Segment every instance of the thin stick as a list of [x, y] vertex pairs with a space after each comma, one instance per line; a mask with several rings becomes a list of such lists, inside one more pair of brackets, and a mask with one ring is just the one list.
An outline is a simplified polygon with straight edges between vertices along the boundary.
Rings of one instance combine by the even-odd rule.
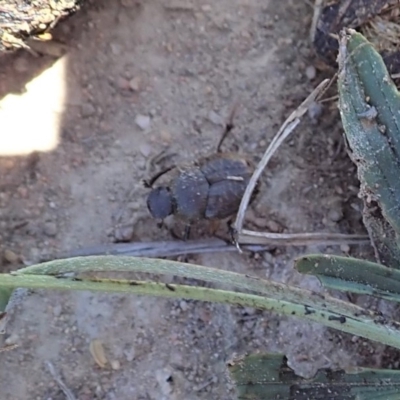
[[18, 344], [11, 344], [0, 348], [0, 353], [10, 351], [18, 347]]
[[262, 245], [271, 244], [283, 244], [287, 246], [294, 246], [323, 245], [327, 246], [331, 245], [352, 244], [369, 244], [370, 240], [368, 235], [349, 234], [331, 233], [320, 232], [314, 233], [282, 233], [260, 232], [243, 229], [239, 237], [239, 244], [245, 244], [249, 243]]
[[[56, 259], [84, 256], [103, 255], [113, 255], [158, 258], [179, 256], [183, 254], [200, 254], [220, 252], [231, 252], [236, 250], [235, 246], [221, 239], [215, 239], [189, 240], [185, 242], [177, 240], [164, 241], [142, 242], [107, 244], [103, 244], [73, 250], [54, 255], [47, 255], [40, 260], [41, 262]], [[256, 252], [268, 251], [273, 246], [333, 245], [348, 244], [357, 244], [361, 245], [370, 243], [368, 235], [352, 235], [332, 233], [295, 233], [291, 234], [281, 233], [257, 232], [243, 229], [238, 238], [239, 243], [245, 251]]]
[[[285, 285], [276, 293], [274, 298], [264, 295], [260, 295], [194, 286], [169, 284], [158, 282], [104, 279], [100, 278], [76, 280], [67, 278], [57, 280], [54, 276], [38, 275], [25, 275], [21, 269], [22, 274], [15, 275], [5, 274], [0, 274], [0, 281], [4, 287], [21, 287], [69, 290], [84, 290], [158, 296], [169, 298], [180, 298], [220, 303], [271, 311], [287, 316], [295, 316], [321, 323], [329, 327], [395, 347], [400, 349], [400, 324], [384, 316], [343, 301], [322, 294], [314, 307], [307, 305], [311, 298], [316, 298], [316, 294], [306, 290], [295, 288]], [[248, 278], [252, 280], [249, 289], [253, 291], [267, 291], [272, 282], [265, 281], [255, 278]], [[285, 300], [278, 300], [276, 297], [287, 297], [287, 295], [301, 293], [302, 302], [292, 303]], [[61, 261], [69, 271], [80, 269], [75, 259]], [[183, 269], [185, 265], [172, 269], [173, 264], [169, 262], [168, 274], [175, 274]], [[219, 274], [221, 278], [233, 275], [212, 269], [212, 275]], [[237, 277], [242, 281], [237, 284], [245, 285], [246, 275]], [[85, 266], [92, 270], [88, 264], [88, 258], [81, 259]], [[65, 263], [69, 261], [73, 263], [75, 267], [69, 268]], [[99, 258], [99, 268], [107, 266]], [[116, 265], [109, 264], [108, 268], [115, 269]], [[133, 259], [125, 261], [137, 262], [142, 260]], [[126, 258], [121, 258], [119, 263], [124, 262]], [[204, 280], [204, 274], [201, 272], [201, 279]], [[191, 270], [196, 266], [191, 265]], [[200, 270], [208, 270], [201, 267]]]
[[250, 180], [242, 199], [236, 219], [233, 228], [237, 235], [242, 233], [242, 231], [244, 216], [254, 189], [261, 174], [272, 157], [273, 155], [282, 143], [294, 130], [300, 122], [300, 118], [306, 113], [309, 107], [325, 89], [330, 81], [329, 79], [324, 79], [313, 91], [285, 121], [271, 142], [264, 155], [254, 172]]
[[62, 391], [65, 395], [67, 399], [68, 400], [77, 400], [70, 389], [65, 385], [57, 371], [55, 369], [53, 365], [50, 361], [46, 361], [46, 364], [49, 371], [53, 378], [59, 386]]
[[322, 11], [322, 8], [323, 0], [315, 0], [313, 17], [310, 29], [310, 40], [312, 44], [314, 41], [317, 27], [318, 21]]

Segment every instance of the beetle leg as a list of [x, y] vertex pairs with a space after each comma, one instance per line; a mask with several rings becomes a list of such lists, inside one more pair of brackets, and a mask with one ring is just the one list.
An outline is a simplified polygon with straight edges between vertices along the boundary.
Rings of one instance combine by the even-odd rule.
[[234, 127], [233, 119], [234, 119], [238, 107], [238, 103], [236, 102], [235, 102], [232, 109], [228, 119], [225, 125], [225, 127], [222, 135], [218, 143], [217, 148], [217, 153], [221, 153], [221, 147], [228, 134], [231, 132]]
[[229, 219], [227, 223], [228, 232], [230, 239], [230, 243], [236, 245], [237, 243], [237, 238], [236, 240], [237, 234], [237, 233], [235, 229], [232, 225], [233, 221], [233, 219]]
[[164, 227], [164, 220], [162, 220], [158, 222], [157, 225], [158, 228], [161, 229]]
[[189, 239], [191, 229], [191, 225], [190, 224], [186, 224], [184, 234], [183, 240], [186, 241]]
[[177, 166], [173, 165], [159, 172], [151, 178], [148, 180], [143, 180], [143, 185], [147, 188], [151, 188], [156, 181], [163, 175], [170, 171], [176, 167]]

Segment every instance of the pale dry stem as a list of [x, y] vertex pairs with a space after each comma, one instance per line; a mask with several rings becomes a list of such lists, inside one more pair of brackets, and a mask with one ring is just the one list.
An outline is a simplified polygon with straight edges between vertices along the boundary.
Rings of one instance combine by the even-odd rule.
[[352, 244], [365, 244], [369, 243], [369, 239], [367, 235], [354, 235], [318, 232], [312, 233], [282, 233], [260, 232], [243, 229], [243, 223], [246, 210], [253, 191], [261, 174], [276, 151], [283, 142], [294, 130], [300, 122], [301, 117], [306, 113], [310, 105], [321, 97], [326, 91], [337, 76], [336, 74], [331, 80], [326, 79], [320, 83], [317, 87], [286, 120], [273, 139], [253, 174], [246, 189], [233, 227], [236, 235], [236, 245], [238, 249], [240, 244], [256, 244], [265, 245], [269, 244], [292, 245], [329, 245]]
[[313, 16], [310, 29], [310, 39], [311, 43], [313, 43], [315, 38], [316, 31], [319, 18], [321, 14], [324, 0], [315, 0]]
[[77, 400], [77, 399], [73, 394], [71, 390], [67, 387], [61, 378], [59, 374], [55, 369], [54, 365], [49, 361], [47, 361], [46, 364], [49, 371], [53, 378], [56, 382], [64, 394], [67, 400]]
[[256, 168], [250, 180], [242, 199], [236, 219], [233, 227], [237, 236], [243, 233], [242, 231], [244, 218], [249, 202], [258, 180], [261, 174], [276, 151], [283, 142], [294, 130], [300, 122], [301, 118], [308, 110], [309, 106], [319, 98], [325, 91], [328, 86], [330, 81], [329, 79], [324, 79], [300, 105], [295, 111], [293, 111], [283, 124], [277, 133], [274, 137]]

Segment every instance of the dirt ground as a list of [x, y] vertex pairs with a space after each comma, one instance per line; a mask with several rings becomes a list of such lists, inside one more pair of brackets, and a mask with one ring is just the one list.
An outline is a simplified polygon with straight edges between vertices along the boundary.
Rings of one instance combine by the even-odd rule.
[[[29, 264], [45, 256], [86, 246], [111, 243], [116, 237], [138, 241], [171, 239], [168, 229], [159, 229], [145, 208], [146, 190], [140, 181], [147, 176], [147, 161], [165, 149], [187, 160], [213, 151], [234, 99], [241, 103], [232, 136], [226, 141], [227, 148], [250, 154], [257, 160], [285, 118], [322, 79], [307, 36], [313, 10], [308, 2], [267, 0], [221, 0], [217, 2], [182, 0], [89, 0], [80, 12], [57, 27], [53, 36], [65, 45], [66, 54], [60, 58], [49, 55], [38, 58], [26, 52], [0, 56], [0, 123], [13, 122], [0, 132], [0, 152], [7, 148], [11, 155], [0, 155], [0, 250], [3, 255], [3, 271], [17, 267], [19, 257]], [[20, 302], [0, 341], [20, 347], [1, 354], [0, 388], [3, 400], [61, 400], [67, 398], [50, 374], [46, 364], [49, 360], [77, 399], [166, 400], [234, 399], [234, 391], [226, 373], [226, 362], [235, 354], [258, 351], [285, 352], [296, 371], [307, 376], [321, 367], [346, 367], [355, 365], [392, 366], [394, 358], [382, 346], [293, 318], [282, 318], [266, 312], [190, 301], [104, 294], [33, 291]], [[355, 169], [344, 152], [339, 119], [333, 103], [326, 103], [322, 109], [305, 119], [293, 137], [280, 150], [263, 176], [261, 192], [250, 209], [258, 229], [289, 232], [314, 231], [362, 233]], [[315, 279], [302, 277], [293, 271], [293, 258], [308, 251], [368, 253], [369, 248], [349, 247], [319, 248], [276, 248], [261, 254], [220, 253], [189, 257], [191, 262], [264, 277], [318, 290]], [[96, 338], [103, 342], [109, 365], [99, 369], [89, 351], [90, 342]], [[23, 155], [12, 155], [17, 144], [24, 146]], [[11, 134], [19, 138], [15, 143], [3, 144]], [[208, 234], [203, 230], [193, 231], [194, 239]], [[51, 150], [52, 136], [59, 134], [57, 145]], [[29, 154], [28, 144], [37, 147], [38, 153]], [[13, 106], [20, 111], [12, 115]]]

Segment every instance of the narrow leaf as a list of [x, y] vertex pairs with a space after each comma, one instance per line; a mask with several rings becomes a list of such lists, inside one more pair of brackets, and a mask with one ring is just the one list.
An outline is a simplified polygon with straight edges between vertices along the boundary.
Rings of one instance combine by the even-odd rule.
[[[253, 277], [215, 269], [171, 261], [131, 257], [103, 256], [93, 256], [54, 261], [22, 269], [12, 274], [0, 274], [0, 286], [76, 290], [88, 290], [110, 292], [118, 292], [176, 298], [183, 298], [251, 307], [275, 312], [283, 315], [304, 318], [351, 334], [357, 335], [395, 347], [400, 348], [400, 324], [380, 314], [328, 296], [285, 285], [280, 285]], [[141, 271], [155, 273], [164, 273], [202, 280], [256, 292], [261, 295], [192, 286], [166, 284], [152, 281], [148, 282], [118, 279], [112, 279], [94, 274], [94, 272], [119, 272]], [[301, 301], [288, 300], [290, 297]]]
[[[355, 315], [360, 315], [360, 308], [353, 304], [328, 296], [284, 284], [258, 278], [229, 271], [208, 267], [174, 261], [148, 258], [113, 256], [88, 256], [59, 260], [55, 260], [27, 267], [14, 272], [19, 275], [58, 275], [74, 273], [76, 277], [95, 272], [143, 272], [155, 274], [165, 274], [204, 281], [257, 293], [276, 299], [305, 305], [322, 311], [327, 310], [351, 317]], [[377, 315], [370, 311], [364, 314], [365, 309], [362, 314], [374, 319]]]
[[232, 361], [228, 365], [229, 371], [236, 385], [238, 394], [238, 400], [337, 400], [398, 400], [400, 395], [400, 371], [395, 370], [373, 369], [361, 368], [351, 371], [323, 369], [318, 371], [312, 379], [305, 379], [295, 374], [293, 370], [288, 366], [286, 357], [278, 354], [264, 354], [262, 355], [252, 355]]
[[10, 298], [14, 289], [13, 288], [5, 287], [1, 287], [0, 285], [0, 315], [5, 311]]
[[348, 29], [341, 37], [339, 56], [339, 100], [340, 112], [347, 140], [351, 151], [350, 156], [357, 166], [359, 179], [361, 183], [360, 194], [364, 202], [363, 219], [375, 248], [378, 261], [394, 268], [400, 268], [400, 258], [399, 238], [400, 230], [400, 99], [397, 90], [388, 73], [381, 57], [369, 42], [360, 34]]
[[315, 275], [325, 287], [338, 290], [362, 294], [372, 295], [389, 300], [400, 302], [400, 272], [398, 269], [390, 268], [380, 264], [358, 259], [346, 257], [327, 255], [307, 255], [299, 258], [295, 261], [295, 266], [299, 272], [304, 274]]

